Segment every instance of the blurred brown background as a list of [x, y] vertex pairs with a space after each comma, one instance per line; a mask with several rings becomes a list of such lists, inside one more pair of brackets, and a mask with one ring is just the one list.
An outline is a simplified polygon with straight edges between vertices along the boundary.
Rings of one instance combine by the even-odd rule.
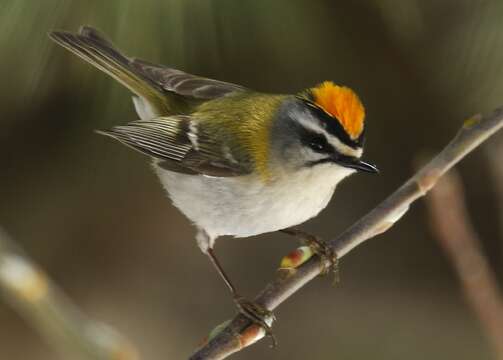
[[[92, 132], [136, 119], [128, 90], [50, 41], [45, 34], [55, 28], [76, 31], [82, 23], [102, 29], [127, 54], [267, 92], [294, 92], [328, 79], [354, 87], [366, 104], [368, 131], [366, 158], [380, 165], [381, 176], [356, 175], [341, 186], [328, 209], [302, 227], [326, 238], [335, 236], [390, 193], [410, 175], [418, 155], [435, 153], [452, 137], [465, 117], [503, 105], [503, 5], [502, 1], [434, 0], [303, 1], [235, 0], [207, 1], [185, 0], [47, 0], [42, 1], [4, 0], [0, 1], [0, 223], [88, 314], [115, 326], [136, 343], [145, 359], [185, 359], [212, 327], [235, 313], [225, 287], [195, 243], [193, 227], [169, 202], [144, 157]], [[315, 281], [278, 309], [275, 331], [280, 347], [271, 351], [266, 340], [234, 357], [241, 359], [490, 359], [491, 351], [477, 321], [461, 295], [456, 277], [431, 234], [421, 201], [392, 230], [360, 247], [342, 260], [342, 283], [334, 289], [326, 278]], [[503, 275], [500, 195], [492, 166], [499, 164], [498, 142], [503, 142], [501, 134], [463, 161], [460, 167], [472, 218], [484, 242], [483, 247], [500, 281]], [[249, 239], [222, 239], [216, 249], [227, 271], [245, 295], [252, 296], [270, 279], [282, 256], [297, 245], [290, 238], [276, 233]], [[0, 359], [54, 359], [57, 355], [10, 307], [0, 302]]]

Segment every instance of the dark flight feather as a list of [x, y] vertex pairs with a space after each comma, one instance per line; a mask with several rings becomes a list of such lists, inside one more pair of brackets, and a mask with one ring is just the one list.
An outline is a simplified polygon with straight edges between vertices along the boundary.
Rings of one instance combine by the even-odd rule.
[[240, 163], [233, 162], [225, 152], [231, 150], [223, 144], [216, 143], [205, 136], [203, 131], [194, 131], [199, 124], [187, 116], [181, 116], [163, 117], [145, 121], [135, 121], [122, 126], [116, 126], [110, 130], [97, 132], [109, 136], [134, 149], [158, 160], [157, 165], [167, 170], [188, 174], [202, 174], [210, 176], [224, 177], [244, 175], [251, 172], [251, 168]]
[[244, 87], [238, 85], [189, 74], [179, 70], [160, 65], [153, 64], [139, 59], [126, 57], [119, 51], [97, 30], [88, 26], [83, 26], [77, 34], [61, 31], [54, 31], [49, 34], [51, 39], [117, 80], [137, 95], [146, 99], [152, 106], [158, 116], [185, 114], [190, 113], [191, 105], [197, 105], [202, 101], [217, 98], [234, 92], [245, 91]]

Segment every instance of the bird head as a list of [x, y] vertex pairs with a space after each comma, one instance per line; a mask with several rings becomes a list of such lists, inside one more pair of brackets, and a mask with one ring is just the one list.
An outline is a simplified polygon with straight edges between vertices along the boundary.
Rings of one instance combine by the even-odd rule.
[[358, 96], [348, 87], [336, 85], [332, 82], [326, 81], [285, 100], [280, 107], [272, 129], [271, 146], [274, 153], [273, 159], [279, 159], [278, 163], [282, 164], [287, 167], [299, 168], [324, 166], [331, 165], [344, 168], [348, 170], [375, 173], [379, 172], [375, 166], [361, 160], [363, 150], [365, 131], [365, 110]]

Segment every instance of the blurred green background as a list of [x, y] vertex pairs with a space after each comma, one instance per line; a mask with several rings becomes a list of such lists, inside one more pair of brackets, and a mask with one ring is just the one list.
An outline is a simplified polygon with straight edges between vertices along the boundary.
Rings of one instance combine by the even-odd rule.
[[[225, 287], [195, 243], [193, 227], [167, 200], [145, 157], [92, 132], [136, 119], [129, 91], [49, 40], [45, 34], [53, 28], [76, 31], [82, 23], [100, 28], [127, 54], [267, 92], [296, 92], [328, 78], [356, 89], [367, 107], [367, 159], [379, 165], [381, 176], [356, 175], [340, 186], [328, 209], [302, 227], [326, 238], [333, 237], [379, 202], [411, 174], [418, 156], [436, 152], [454, 135], [463, 120], [474, 113], [488, 111], [503, 103], [503, 1], [433, 0], [304, 1], [236, 0], [87, 0], [1, 0], [0, 5], [0, 200], [0, 223], [87, 313], [118, 328], [136, 343], [145, 359], [179, 359], [187, 357], [212, 327], [233, 315], [235, 310]], [[334, 289], [326, 279], [316, 280], [278, 309], [275, 330], [280, 346], [271, 351], [266, 340], [234, 357], [241, 359], [490, 359], [492, 353], [477, 321], [461, 294], [457, 279], [431, 233], [421, 201], [392, 230], [362, 246], [341, 261], [342, 283]], [[495, 176], [494, 166], [502, 166], [501, 134], [463, 161], [460, 167], [472, 218], [484, 242], [483, 247], [499, 279], [503, 279], [501, 182]], [[228, 272], [243, 294], [251, 297], [270, 279], [283, 255], [297, 245], [289, 238], [279, 234], [269, 234], [250, 239], [221, 239], [215, 248]], [[55, 353], [11, 308], [0, 302], [0, 359], [55, 359]]]

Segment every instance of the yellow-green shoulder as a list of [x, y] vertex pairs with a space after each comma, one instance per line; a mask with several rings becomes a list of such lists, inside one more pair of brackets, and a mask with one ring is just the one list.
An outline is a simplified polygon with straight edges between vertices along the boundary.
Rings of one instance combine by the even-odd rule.
[[251, 160], [255, 169], [264, 180], [270, 177], [268, 166], [269, 152], [269, 139], [271, 123], [282, 102], [292, 95], [285, 95], [267, 94], [255, 92], [244, 92], [230, 95], [212, 100], [199, 105], [191, 116], [204, 123], [204, 127], [208, 129], [223, 144], [227, 144], [233, 151], [244, 152]]

